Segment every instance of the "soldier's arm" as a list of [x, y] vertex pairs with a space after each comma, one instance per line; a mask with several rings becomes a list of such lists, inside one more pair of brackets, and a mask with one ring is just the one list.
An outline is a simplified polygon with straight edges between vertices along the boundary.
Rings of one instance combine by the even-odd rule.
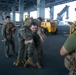
[[63, 45], [60, 51], [60, 55], [63, 55], [61, 56], [68, 54], [69, 53]]
[[23, 32], [22, 30], [21, 35], [24, 39], [24, 41], [25, 39], [24, 44], [28, 44], [31, 43], [29, 44], [33, 43], [33, 35], [29, 32], [24, 32], [26, 31]]
[[32, 38], [31, 40], [26, 40], [25, 39], [24, 44], [30, 44], [28, 43], [32, 44], [34, 42]]
[[38, 27], [38, 32], [37, 32], [39, 35], [43, 43], [44, 41], [45, 37], [46, 39], [46, 34], [45, 36], [44, 31], [43, 33], [40, 27]]
[[[32, 38], [29, 40], [30, 39], [26, 39], [31, 37], [29, 36], [28, 34], [26, 38], [26, 36], [26, 35], [20, 34], [23, 32], [19, 30], [18, 29], [18, 34], [17, 35], [20, 42], [20, 40], [23, 41], [24, 39], [24, 44], [26, 44], [33, 43], [33, 39]], [[24, 34], [25, 34], [25, 33], [24, 32]]]
[[16, 27], [12, 22], [13, 28], [10, 30], [13, 31], [15, 32], [16, 31]]
[[6, 25], [3, 25], [2, 30], [2, 35], [5, 39], [6, 37]]
[[33, 34], [32, 36], [31, 32], [28, 31], [27, 33], [26, 30], [24, 28], [20, 28], [22, 29], [19, 29], [18, 34], [22, 36], [24, 40], [32, 40], [33, 38]]
[[73, 34], [69, 36], [62, 47], [60, 51], [60, 55], [62, 55], [62, 56], [72, 52], [75, 51], [76, 47], [75, 39], [76, 39], [74, 36], [75, 36], [74, 32]]

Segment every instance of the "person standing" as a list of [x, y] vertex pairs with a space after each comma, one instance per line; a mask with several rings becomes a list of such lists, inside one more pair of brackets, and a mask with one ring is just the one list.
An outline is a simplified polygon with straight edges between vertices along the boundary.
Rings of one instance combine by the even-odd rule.
[[[33, 36], [28, 26], [29, 25], [23, 25], [18, 31], [18, 37], [19, 47], [17, 59], [14, 61], [13, 65], [15, 66], [19, 66], [24, 65], [25, 66], [29, 65], [32, 66], [36, 66], [36, 65], [33, 60], [33, 56], [32, 58], [33, 54], [34, 46]], [[27, 54], [27, 58], [26, 56]], [[27, 24], [28, 24], [28, 23], [27, 22]]]
[[15, 50], [15, 44], [13, 34], [14, 34], [16, 30], [15, 26], [10, 20], [10, 16], [6, 16], [6, 21], [5, 25], [3, 25], [2, 31], [2, 35], [4, 39], [5, 47], [5, 56], [8, 57], [9, 57], [9, 48], [11, 44], [12, 48], [13, 55], [16, 55]]
[[[43, 52], [43, 48], [41, 44], [41, 40], [38, 34], [37, 35], [38, 26], [35, 22], [31, 22], [29, 26], [30, 27], [24, 26], [23, 26], [19, 29], [18, 33], [19, 47], [18, 56], [16, 61], [14, 61], [13, 65], [15, 66], [19, 66], [23, 64], [25, 66], [29, 65], [32, 66], [37, 66], [38, 68], [42, 68], [42, 60]], [[32, 58], [33, 54], [33, 52], [36, 48], [38, 53], [37, 59], [37, 63], [35, 64], [33, 60], [33, 56]], [[26, 61], [26, 49], [27, 51], [28, 56], [27, 54], [28, 57]]]
[[38, 33], [37, 34], [38, 28], [38, 24], [34, 22], [31, 22], [30, 26], [29, 27], [30, 31], [31, 30], [33, 37], [35, 49], [37, 50], [37, 60], [36, 64], [39, 69], [41, 69], [43, 67], [42, 63], [43, 51], [42, 41]]
[[[68, 55], [69, 56], [73, 53], [75, 53], [76, 47], [76, 41], [75, 43], [76, 39], [76, 31], [68, 37], [64, 44], [61, 48], [60, 50], [60, 54], [61, 56]], [[70, 75], [76, 75], [76, 71], [74, 71], [70, 68], [73, 68], [71, 67], [68, 68], [72, 70], [68, 70], [70, 71], [69, 74]], [[69, 60], [67, 61], [71, 63]], [[70, 60], [71, 60], [71, 59], [70, 58]], [[76, 63], [76, 62], [75, 61], [75, 63]], [[67, 64], [67, 63], [66, 62], [66, 64]], [[70, 65], [69, 64], [69, 66], [70, 66]]]
[[46, 39], [46, 33], [45, 35], [44, 29], [45, 28], [41, 27], [42, 18], [40, 17], [36, 18], [38, 19], [33, 19], [33, 23], [34, 21], [38, 26], [38, 31], [37, 32], [40, 37], [42, 42], [44, 42], [45, 37]]

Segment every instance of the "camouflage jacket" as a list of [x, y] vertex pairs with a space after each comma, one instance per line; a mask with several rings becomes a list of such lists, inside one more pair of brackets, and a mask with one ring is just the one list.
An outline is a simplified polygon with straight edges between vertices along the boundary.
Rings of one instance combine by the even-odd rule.
[[25, 40], [29, 40], [33, 39], [33, 36], [31, 32], [27, 26], [23, 26], [18, 30], [18, 34], [17, 37], [18, 35], [18, 40], [21, 41]]
[[[16, 29], [13, 23], [11, 22], [9, 23], [5, 23], [7, 24], [3, 25], [2, 30], [2, 35], [5, 39], [7, 36], [7, 34], [10, 35], [14, 34], [12, 33], [15, 32]], [[12, 31], [12, 29], [13, 29], [13, 30]]]

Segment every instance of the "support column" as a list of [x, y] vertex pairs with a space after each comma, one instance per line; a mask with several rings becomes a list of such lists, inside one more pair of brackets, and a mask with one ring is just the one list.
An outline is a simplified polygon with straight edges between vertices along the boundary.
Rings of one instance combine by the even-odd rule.
[[12, 21], [14, 24], [15, 20], [15, 5], [13, 5], [12, 10]]
[[30, 17], [30, 11], [28, 11], [28, 17]]
[[50, 20], [53, 20], [54, 16], [54, 6], [50, 6]]
[[66, 14], [66, 19], [70, 18], [69, 17], [69, 9], [67, 9]]
[[6, 16], [10, 16], [10, 12], [8, 10], [6, 13]]
[[45, 0], [37, 0], [37, 17], [40, 17], [45, 18]]
[[2, 20], [4, 20], [5, 22], [6, 16], [6, 15], [4, 11], [2, 14]]
[[23, 18], [24, 8], [24, 2], [23, 4], [24, 0], [19, 0], [19, 10], [20, 18], [20, 22], [23, 22]]

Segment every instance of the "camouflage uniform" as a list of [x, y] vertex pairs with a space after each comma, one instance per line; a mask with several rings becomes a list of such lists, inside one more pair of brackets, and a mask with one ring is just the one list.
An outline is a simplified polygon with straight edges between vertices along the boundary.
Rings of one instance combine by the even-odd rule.
[[38, 68], [42, 68], [42, 60], [43, 52], [42, 39], [41, 40], [42, 36], [41, 35], [45, 36], [45, 34], [43, 28], [41, 26], [41, 22], [40, 22], [36, 19], [32, 19], [32, 21], [36, 23], [38, 25], [38, 29], [39, 33], [38, 32], [33, 35], [34, 39], [35, 47], [37, 50], [37, 54], [38, 52], [37, 57], [37, 62], [38, 64], [37, 63]]
[[42, 62], [43, 50], [42, 42], [39, 35], [36, 33], [32, 36], [34, 37], [34, 41], [35, 47], [37, 49], [38, 55], [37, 53], [38, 58], [37, 56], [37, 62], [41, 64], [42, 64]]
[[[28, 58], [33, 56], [33, 50], [36, 48], [38, 52], [38, 57], [37, 62], [41, 64], [42, 62], [43, 48], [42, 47], [41, 40], [38, 34], [37, 33], [33, 34], [30, 32], [29, 28], [28, 28], [25, 26], [24, 26], [20, 28], [18, 32], [19, 48], [17, 60], [20, 60], [24, 62], [26, 61], [26, 49], [28, 52], [27, 51], [28, 55]], [[25, 45], [24, 42], [26, 40], [30, 40], [33, 39], [34, 41], [34, 43], [29, 44]], [[25, 64], [26, 64], [26, 63], [25, 62]]]
[[[17, 57], [17, 60], [26, 61], [26, 50], [28, 51], [28, 57], [32, 57], [33, 54], [33, 51], [36, 48], [38, 52], [38, 61], [36, 61], [40, 63], [42, 62], [43, 49], [41, 44], [41, 40], [39, 36], [37, 33], [33, 34], [30, 32], [30, 30], [29, 30], [29, 26], [32, 21], [34, 21], [36, 23], [35, 21], [32, 19], [31, 18], [28, 18], [28, 20], [27, 21], [23, 22], [23, 26], [19, 29], [19, 31], [18, 31], [18, 40], [19, 40], [19, 52], [18, 52], [18, 57]], [[34, 43], [26, 45], [24, 43], [25, 40], [30, 40], [30, 39], [33, 39], [34, 40]], [[18, 63], [17, 66], [21, 65]], [[15, 62], [15, 67], [17, 62]], [[25, 66], [26, 66], [27, 62], [25, 63]], [[27, 49], [25, 50], [25, 48]], [[27, 60], [28, 61], [28, 60]], [[20, 62], [20, 61], [19, 62]]]
[[[2, 33], [3, 37], [7, 39], [7, 41], [5, 41], [5, 53], [8, 54], [9, 54], [9, 47], [11, 43], [12, 46], [12, 50], [14, 54], [15, 52], [15, 45], [13, 35], [14, 31], [15, 33], [15, 28], [14, 24], [10, 22], [10, 23], [5, 24], [2, 29]], [[12, 29], [12, 28], [14, 28], [13, 32]]]
[[76, 75], [76, 72], [72, 71], [71, 72], [70, 70], [69, 75]]
[[[33, 37], [30, 31], [26, 26], [23, 26], [19, 29], [18, 34], [19, 45], [18, 58], [16, 59], [25, 61], [26, 59], [26, 51], [27, 49], [28, 51], [28, 57], [33, 55], [34, 46], [33, 42], [31, 45], [30, 43], [26, 45], [25, 46], [24, 41], [27, 40], [27, 41], [33, 39]], [[26, 49], [26, 50], [25, 50], [25, 49]]]
[[[21, 65], [24, 65], [24, 66], [31, 65], [31, 66], [36, 66], [36, 64], [34, 64], [32, 56], [33, 56], [33, 51], [35, 48], [34, 48], [34, 42], [31, 43], [25, 44], [25, 41], [33, 40], [33, 36], [31, 32], [27, 26], [23, 26], [18, 30], [19, 51], [18, 51], [18, 56], [16, 61], [14, 61], [13, 65], [15, 65], [15, 66], [21, 66]], [[27, 51], [27, 54], [28, 56], [27, 57], [29, 57], [26, 59], [26, 51]], [[26, 61], [27, 60], [27, 61]]]

